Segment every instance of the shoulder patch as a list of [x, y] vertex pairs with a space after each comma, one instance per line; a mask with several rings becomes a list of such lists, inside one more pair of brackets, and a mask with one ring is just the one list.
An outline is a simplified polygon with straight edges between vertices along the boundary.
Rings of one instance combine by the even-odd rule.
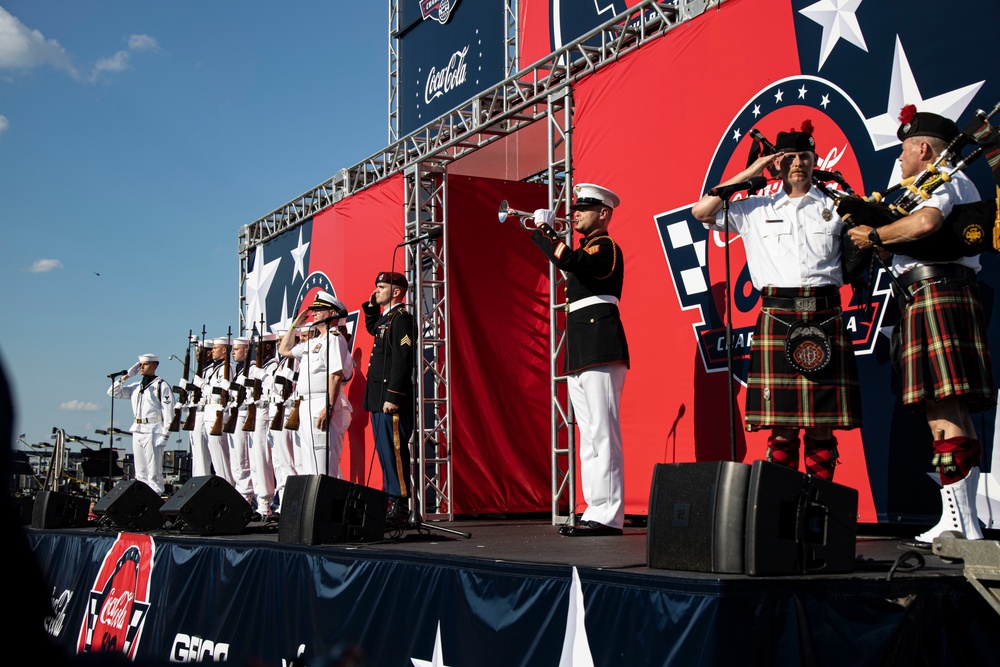
[[587, 253], [592, 255], [595, 254], [600, 251], [600, 247], [596, 244], [595, 244], [588, 246], [584, 249]]
[[412, 342], [408, 334], [406, 334], [400, 341], [401, 346], [405, 345], [412, 346]]

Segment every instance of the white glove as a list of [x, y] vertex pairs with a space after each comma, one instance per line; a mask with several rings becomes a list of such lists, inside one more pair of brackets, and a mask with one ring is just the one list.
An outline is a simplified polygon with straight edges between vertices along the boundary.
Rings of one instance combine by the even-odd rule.
[[206, 385], [206, 380], [202, 377], [198, 375], [193, 375], [193, 382], [196, 387], [202, 388]]
[[241, 387], [245, 387], [245, 384], [246, 380], [245, 376], [241, 374], [237, 377], [235, 381], [237, 385]]
[[230, 390], [231, 386], [231, 382], [224, 379], [219, 379], [218, 386], [224, 391]]
[[127, 377], [131, 377], [135, 376], [138, 372], [139, 368], [139, 363], [137, 362], [129, 368], [127, 373]]
[[178, 385], [182, 390], [186, 391], [188, 387], [189, 386], [187, 381], [183, 378], [182, 377], [179, 381]]
[[538, 209], [534, 211], [534, 220], [535, 228], [543, 224], [551, 226], [551, 225], [555, 218], [555, 212], [549, 209]]

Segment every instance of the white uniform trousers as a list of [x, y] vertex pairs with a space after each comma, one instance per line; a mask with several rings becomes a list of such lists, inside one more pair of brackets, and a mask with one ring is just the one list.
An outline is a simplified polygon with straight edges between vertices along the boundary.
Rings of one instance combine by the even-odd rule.
[[205, 406], [204, 421], [208, 448], [215, 475], [221, 477], [231, 484], [234, 483], [229, 461], [229, 435], [223, 431], [220, 435], [211, 435], [212, 428], [215, 423], [217, 414], [221, 411], [223, 415], [222, 423], [225, 423], [225, 414], [221, 405], [217, 404], [210, 404]]
[[278, 510], [280, 513], [280, 502], [284, 500], [283, 490], [288, 476], [295, 474], [293, 462], [293, 437], [297, 435], [295, 431], [282, 429], [271, 431], [271, 444], [272, 448], [271, 459], [274, 469], [275, 491], [279, 499], [279, 506]]
[[135, 479], [142, 482], [151, 488], [159, 495], [164, 494], [163, 455], [164, 451], [163, 430], [157, 428], [152, 432], [133, 432], [132, 437], [133, 456]]
[[627, 369], [623, 361], [596, 366], [568, 376], [568, 388], [580, 436], [580, 457], [582, 490], [587, 507], [580, 521], [594, 521], [613, 528], [622, 528], [624, 523], [624, 461], [619, 409]]
[[207, 432], [205, 427], [204, 410], [197, 409], [193, 429], [189, 434], [189, 441], [191, 453], [191, 463], [192, 467], [191, 474], [194, 478], [211, 474], [211, 462], [207, 440]]
[[316, 417], [326, 406], [326, 394], [311, 394], [305, 397], [300, 407], [299, 450], [302, 458], [299, 467], [299, 474], [322, 474], [342, 478], [339, 464], [343, 441], [343, 419], [341, 406], [338, 402], [333, 405], [333, 410], [329, 423], [330, 430], [329, 441], [327, 432], [316, 428]]
[[266, 409], [258, 407], [255, 429], [250, 435], [248, 443], [249, 448], [251, 477], [253, 490], [257, 497], [257, 510], [261, 515], [268, 516], [271, 512], [271, 504], [275, 491], [275, 483], [271, 457], [271, 447], [268, 415]]
[[254, 492], [251, 480], [251, 471], [249, 453], [249, 443], [250, 433], [241, 429], [248, 414], [243, 410], [239, 410], [237, 417], [236, 430], [229, 437], [229, 455], [230, 469], [233, 480], [233, 485], [248, 503], [252, 504]]

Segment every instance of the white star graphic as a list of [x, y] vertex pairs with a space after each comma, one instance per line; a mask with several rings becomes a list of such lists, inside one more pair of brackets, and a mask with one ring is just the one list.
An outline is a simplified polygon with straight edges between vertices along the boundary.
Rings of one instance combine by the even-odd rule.
[[258, 246], [256, 250], [253, 270], [247, 274], [245, 283], [247, 307], [246, 322], [253, 322], [259, 321], [262, 315], [266, 318], [266, 297], [281, 260], [280, 258], [265, 264], [262, 246]]
[[776, 102], [782, 102], [783, 92], [779, 89], [776, 94], [775, 96]]
[[437, 627], [435, 643], [431, 661], [424, 660], [411, 657], [411, 661], [414, 667], [446, 667], [443, 658], [443, 652], [441, 642], [441, 629], [439, 620]]
[[828, 95], [824, 94], [821, 99], [821, 105], [824, 109], [830, 104], [830, 100]]
[[736, 142], [740, 142], [739, 141], [741, 137], [741, 133], [739, 129], [738, 128], [734, 130], [734, 137], [733, 137]]
[[823, 28], [818, 69], [821, 69], [826, 60], [840, 39], [844, 39], [867, 52], [868, 50], [855, 13], [862, 0], [820, 0], [815, 3], [802, 9], [800, 13], [816, 23], [820, 24]]
[[283, 291], [283, 297], [281, 317], [271, 325], [272, 333], [275, 333], [279, 330], [287, 330], [290, 326], [293, 319], [288, 310], [287, 286]]
[[798, 90], [799, 96], [798, 94], [798, 99], [804, 99], [806, 95], [807, 91], [806, 87], [804, 85]]
[[926, 99], [922, 98], [898, 36], [897, 36], [886, 113], [864, 120], [876, 151], [899, 143], [895, 133], [899, 126], [898, 115], [904, 105], [914, 104], [918, 111], [932, 112], [957, 121], [985, 81], [975, 83]]
[[585, 624], [585, 608], [582, 587], [576, 566], [572, 571], [572, 581], [569, 596], [570, 597], [567, 615], [567, 621], [559, 667], [594, 667], [593, 659], [589, 645]]
[[755, 117], [759, 117], [761, 115], [760, 106], [761, 105], [754, 105], [752, 113], [753, 113]]
[[296, 277], [300, 275], [305, 279], [304, 263], [304, 259], [309, 246], [310, 242], [303, 243], [302, 230], [300, 226], [297, 247], [290, 251], [294, 262], [293, 276], [292, 280], [294, 281]]

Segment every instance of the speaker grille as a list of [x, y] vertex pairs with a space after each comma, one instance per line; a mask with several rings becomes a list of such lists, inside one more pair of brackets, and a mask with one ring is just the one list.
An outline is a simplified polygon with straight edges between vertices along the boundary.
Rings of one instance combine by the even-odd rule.
[[699, 462], [678, 464], [659, 464], [655, 466], [650, 498], [647, 537], [647, 562], [649, 567], [689, 571], [743, 573], [743, 551], [746, 498], [750, 467], [744, 464], [731, 462]]

